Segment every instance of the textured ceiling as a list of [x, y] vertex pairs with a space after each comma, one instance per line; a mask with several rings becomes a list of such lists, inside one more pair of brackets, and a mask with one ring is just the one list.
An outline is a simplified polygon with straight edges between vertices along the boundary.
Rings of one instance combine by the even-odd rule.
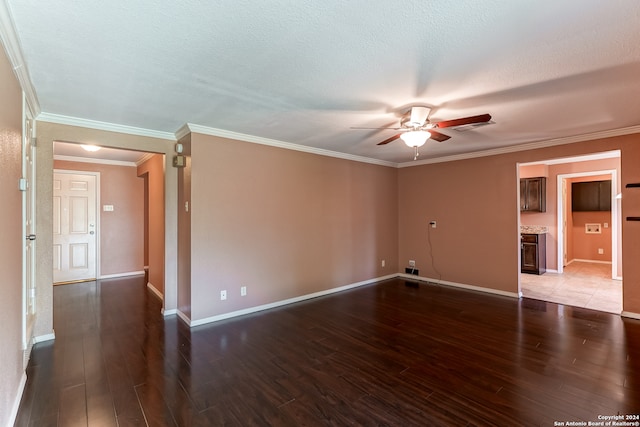
[[521, 0], [322, 1], [290, 0], [212, 2], [191, 0], [176, 2], [105, 0], [60, 0], [53, 3], [33, 0], [2, 0], [8, 4], [42, 112], [173, 133], [186, 123], [399, 163], [413, 160], [412, 151], [399, 140], [382, 147], [375, 144], [395, 133], [389, 130], [353, 130], [357, 126], [398, 126], [399, 116], [412, 105], [430, 105], [432, 122], [490, 112], [496, 124], [464, 132], [442, 130], [453, 138], [443, 143], [429, 141], [421, 150], [421, 158], [432, 158], [640, 125], [640, 3], [636, 0], [527, 1]]

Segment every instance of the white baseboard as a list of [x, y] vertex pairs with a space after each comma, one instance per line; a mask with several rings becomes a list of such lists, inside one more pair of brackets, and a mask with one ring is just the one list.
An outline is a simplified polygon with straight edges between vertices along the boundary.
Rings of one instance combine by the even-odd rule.
[[33, 337], [33, 342], [34, 344], [47, 341], [54, 340], [55, 340], [55, 332], [53, 331], [49, 334], [47, 334]]
[[14, 401], [9, 418], [8, 426], [14, 426], [17, 416], [21, 400], [23, 395], [27, 380], [26, 372], [23, 372]]
[[165, 317], [172, 315], [179, 314], [179, 312], [177, 309], [173, 309], [165, 310], [164, 307], [161, 311], [162, 315]]
[[434, 283], [436, 284], [459, 288], [463, 289], [470, 290], [491, 294], [505, 296], [513, 298], [520, 298], [519, 292], [511, 292], [499, 290], [477, 286], [442, 280], [430, 278], [403, 273], [399, 273], [399, 277], [410, 280], [415, 280]]
[[601, 261], [597, 260], [579, 259], [574, 259], [570, 262], [577, 262], [592, 263], [603, 264], [607, 264], [611, 265], [613, 263], [610, 261]]
[[640, 320], [640, 314], [626, 311], [622, 311], [621, 314], [622, 317], [625, 317]]
[[147, 283], [147, 288], [149, 288], [155, 296], [156, 296], [161, 300], [163, 300], [163, 294], [150, 282]]
[[107, 279], [125, 277], [143, 275], [146, 273], [143, 271], [135, 271], [131, 272], [127, 272], [104, 275], [100, 275], [99, 279]]
[[558, 272], [558, 270], [556, 269], [546, 269], [547, 274], [548, 273], [552, 273], [557, 274]]
[[252, 307], [205, 318], [193, 321], [189, 319], [185, 316], [180, 318], [191, 327], [197, 326], [248, 314], [266, 310], [307, 300], [348, 290], [358, 287], [367, 285], [381, 281], [398, 277], [397, 273], [391, 275], [385, 276], [356, 283], [300, 296], [267, 304]]
[[177, 312], [178, 317], [182, 320], [188, 325], [192, 324], [191, 323], [191, 320], [186, 314], [179, 310], [176, 310]]

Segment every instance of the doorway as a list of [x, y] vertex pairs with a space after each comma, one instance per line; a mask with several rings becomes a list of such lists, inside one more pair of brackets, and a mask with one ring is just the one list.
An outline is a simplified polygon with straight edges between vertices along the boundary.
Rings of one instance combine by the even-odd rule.
[[99, 228], [97, 210], [99, 203], [99, 189], [100, 173], [55, 169], [53, 180], [53, 282], [57, 284], [96, 280], [99, 276], [98, 248]]
[[[576, 157], [556, 159], [518, 165], [518, 178], [540, 176], [547, 177], [546, 194], [547, 208], [545, 212], [537, 213], [519, 212], [519, 226], [542, 226], [546, 231], [545, 236], [547, 248], [546, 261], [548, 270], [541, 275], [519, 273], [520, 294], [525, 297], [619, 314], [622, 310], [621, 229], [621, 210], [620, 201], [616, 196], [619, 192], [618, 174], [620, 169], [620, 151], [614, 151]], [[584, 212], [579, 212], [575, 224], [571, 223], [574, 217], [571, 207], [571, 181], [597, 181], [601, 179], [611, 179], [611, 189], [608, 197], [611, 202], [611, 211], [594, 221], [596, 228], [585, 229]], [[585, 234], [594, 231], [601, 233], [597, 237], [611, 236], [607, 244], [601, 239], [595, 244], [594, 234]], [[575, 241], [581, 251], [572, 252], [571, 246]], [[573, 229], [579, 238], [572, 238]]]

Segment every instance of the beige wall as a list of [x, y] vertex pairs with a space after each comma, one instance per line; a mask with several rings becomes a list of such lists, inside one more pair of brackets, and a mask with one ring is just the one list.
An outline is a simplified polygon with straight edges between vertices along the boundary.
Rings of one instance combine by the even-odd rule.
[[[621, 149], [620, 185], [623, 193], [622, 217], [640, 216], [640, 190], [623, 188], [626, 183], [640, 181], [640, 134], [617, 137], [467, 160], [405, 168], [399, 170], [399, 228], [399, 250], [401, 267], [410, 259], [415, 259], [424, 276], [514, 293], [518, 292], [519, 274], [519, 263], [517, 179], [517, 164]], [[640, 265], [632, 260], [640, 259], [640, 223], [622, 220], [623, 288], [624, 310], [631, 313], [640, 313]], [[433, 267], [430, 259], [427, 223], [431, 218], [438, 221], [437, 229], [431, 230]], [[552, 195], [548, 193], [547, 208], [553, 200], [552, 213], [555, 209], [555, 185]]]
[[3, 49], [0, 48], [0, 206], [0, 273], [0, 300], [2, 304], [2, 326], [0, 330], [0, 384], [0, 425], [8, 425], [14, 410], [14, 405], [20, 398], [20, 385], [24, 375], [23, 365], [22, 336], [22, 255], [24, 238], [22, 228], [22, 197], [18, 187], [18, 181], [21, 176], [22, 96], [21, 90]]
[[[102, 276], [122, 273], [141, 272], [144, 266], [144, 180], [138, 177], [136, 167], [55, 160], [54, 165], [55, 169], [96, 172], [100, 173], [100, 205], [99, 209], [100, 225], [100, 272]], [[102, 205], [114, 205], [113, 212], [106, 212], [102, 210]]]
[[[191, 320], [198, 320], [245, 308], [262, 305], [355, 283], [397, 272], [397, 173], [396, 169], [192, 133], [191, 138], [192, 165], [191, 175]], [[220, 290], [227, 290], [229, 299], [220, 302]], [[248, 296], [240, 297], [240, 286], [248, 286]], [[383, 258], [387, 266], [381, 267]]]
[[147, 223], [148, 231], [147, 239], [148, 245], [148, 263], [149, 273], [148, 282], [159, 292], [164, 295], [165, 255], [165, 220], [164, 177], [165, 173], [164, 168], [164, 155], [156, 154], [137, 168], [137, 175], [147, 180], [147, 195], [148, 217], [144, 219]]

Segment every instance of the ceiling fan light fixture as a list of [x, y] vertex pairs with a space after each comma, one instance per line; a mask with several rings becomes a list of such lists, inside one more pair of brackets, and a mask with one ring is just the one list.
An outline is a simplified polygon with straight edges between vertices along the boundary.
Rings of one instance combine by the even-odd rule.
[[426, 142], [431, 136], [430, 132], [422, 130], [416, 131], [411, 131], [403, 133], [400, 137], [405, 143], [409, 147], [420, 147], [426, 143]]

